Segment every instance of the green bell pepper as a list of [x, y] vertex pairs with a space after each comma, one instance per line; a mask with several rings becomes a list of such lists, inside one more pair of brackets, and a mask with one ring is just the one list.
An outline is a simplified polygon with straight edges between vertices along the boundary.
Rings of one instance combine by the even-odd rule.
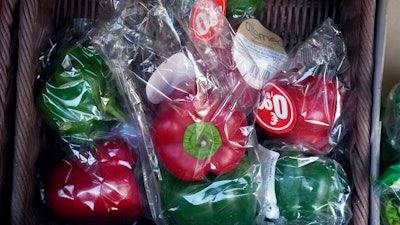
[[350, 193], [350, 186], [345, 172], [339, 163], [328, 158], [316, 157], [318, 156], [311, 157], [295, 154], [283, 155], [278, 159], [276, 167], [275, 180], [276, 196], [281, 216], [286, 220], [286, 224], [345, 224], [349, 218], [347, 214], [349, 209], [348, 201]]
[[192, 182], [180, 180], [176, 178], [164, 169], [162, 171], [163, 178], [160, 182], [160, 194], [163, 212], [169, 224], [180, 225], [251, 225], [255, 223], [257, 203], [256, 192], [257, 187], [253, 175], [255, 166], [250, 163], [249, 157], [244, 156], [240, 164], [231, 172], [227, 174], [214, 176], [200, 181]]
[[110, 69], [97, 51], [91, 46], [76, 45], [62, 50], [57, 56], [54, 66], [54, 72], [47, 81], [39, 95], [38, 105], [46, 122], [63, 137], [70, 140], [83, 141], [89, 141], [93, 139], [96, 132], [107, 131], [117, 121], [124, 121], [124, 116], [117, 104], [115, 98], [111, 92], [108, 83], [110, 79]]
[[400, 225], [400, 196], [399, 198], [400, 192], [400, 163], [397, 162], [387, 168], [383, 174], [379, 178], [376, 182], [374, 190], [376, 195], [380, 197], [381, 219], [381, 223], [385, 225]]
[[387, 220], [388, 224], [393, 225], [400, 225], [400, 203], [398, 199], [396, 198], [392, 198], [388, 200], [383, 212], [384, 212], [384, 220]]
[[256, 18], [260, 19], [262, 13], [265, 5], [265, 1], [263, 0], [226, 0], [226, 16], [228, 19], [247, 18]]

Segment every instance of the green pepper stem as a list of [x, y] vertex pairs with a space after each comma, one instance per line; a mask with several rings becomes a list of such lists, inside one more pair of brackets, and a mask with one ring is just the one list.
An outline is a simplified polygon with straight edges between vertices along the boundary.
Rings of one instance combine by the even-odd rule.
[[210, 157], [216, 153], [221, 146], [222, 142], [220, 134], [216, 127], [211, 123], [201, 122], [197, 122], [188, 126], [185, 131], [183, 141], [183, 146], [186, 152], [195, 157], [201, 160]]

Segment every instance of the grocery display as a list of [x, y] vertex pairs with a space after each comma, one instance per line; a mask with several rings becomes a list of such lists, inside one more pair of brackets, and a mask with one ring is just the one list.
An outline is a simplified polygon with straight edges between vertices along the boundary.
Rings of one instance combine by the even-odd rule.
[[[275, 165], [265, 165], [259, 151], [259, 143], [274, 149], [282, 144], [297, 152], [323, 153], [327, 154], [334, 150], [351, 125], [344, 123], [346, 94], [351, 88], [346, 77], [347, 56], [345, 45], [333, 21], [328, 18], [304, 43], [289, 51], [287, 56], [278, 36], [267, 30], [252, 17], [242, 20], [245, 26], [237, 31], [232, 30], [229, 18], [243, 11], [244, 4], [233, 5], [227, 1], [227, 16], [223, 13], [215, 2], [208, 0], [182, 3], [172, 2], [164, 6], [158, 2], [133, 2], [120, 0], [113, 16], [107, 20], [101, 20], [79, 38], [75, 38], [85, 27], [76, 22], [75, 28], [68, 30], [61, 40], [46, 52], [50, 63], [40, 70], [38, 88], [38, 106], [48, 126], [59, 134], [60, 140], [68, 143], [70, 147], [49, 175], [43, 170], [43, 203], [60, 218], [77, 223], [117, 224], [148, 217], [158, 224], [260, 224], [260, 218], [273, 219], [277, 223], [300, 221], [302, 223], [336, 221], [332, 224], [348, 223], [350, 216], [347, 198], [351, 193], [345, 172], [339, 165], [321, 161], [304, 162], [310, 167], [300, 167], [296, 170], [283, 168], [288, 165], [284, 147]], [[275, 184], [277, 205], [280, 214], [269, 218], [267, 200], [271, 194], [264, 189], [267, 181], [261, 170], [276, 165]], [[307, 180], [317, 196], [307, 197], [307, 188], [293, 185], [292, 175], [304, 177], [299, 184]], [[279, 56], [280, 64], [260, 68], [256, 62], [267, 62], [270, 58]], [[297, 198], [284, 198], [288, 190], [307, 198], [314, 198], [315, 202], [301, 201]], [[258, 29], [262, 35], [275, 35], [262, 43], [251, 36]], [[138, 143], [127, 145], [114, 139], [114, 135], [133, 139]], [[272, 134], [267, 135], [257, 129], [256, 122]], [[285, 128], [275, 132], [282, 136], [272, 135], [277, 124]], [[134, 129], [121, 131], [118, 126], [129, 125]], [[133, 168], [135, 161], [140, 161], [137, 166], [142, 173]], [[159, 45], [166, 40], [171, 41], [169, 46]], [[333, 196], [321, 194], [324, 189]], [[335, 139], [335, 133], [342, 135]], [[129, 153], [137, 155], [136, 160]], [[329, 177], [337, 179], [330, 182]]]
[[[295, 40], [279, 26], [272, 26], [266, 23], [272, 3], [267, 1], [197, 0], [117, 0], [110, 2], [94, 1], [85, 5], [93, 15], [78, 16], [79, 11], [62, 10], [73, 5], [54, 3], [54, 10], [65, 15], [66, 20], [53, 21], [59, 25], [47, 33], [41, 33], [37, 44], [38, 54], [34, 54], [36, 65], [31, 95], [35, 112], [39, 118], [40, 132], [36, 132], [39, 153], [32, 158], [34, 175], [30, 177], [36, 185], [29, 191], [28, 209], [33, 199], [34, 209], [26, 218], [16, 218], [14, 213], [25, 210], [12, 208], [12, 220], [26, 221], [33, 219], [42, 224], [91, 224], [95, 225], [118, 224], [196, 225], [209, 224], [239, 225], [296, 224], [351, 224], [360, 219], [356, 200], [363, 195], [355, 181], [361, 181], [355, 175], [353, 155], [357, 136], [354, 102], [357, 98], [357, 84], [353, 76], [354, 45], [350, 44], [338, 11], [329, 12], [307, 31], [300, 28], [296, 31], [308, 33], [304, 38]], [[396, 202], [391, 198], [385, 209], [389, 221], [394, 221]], [[13, 207], [19, 196], [13, 195]], [[327, 3], [324, 7], [330, 8], [334, 3]], [[281, 18], [274, 17], [277, 25]]]

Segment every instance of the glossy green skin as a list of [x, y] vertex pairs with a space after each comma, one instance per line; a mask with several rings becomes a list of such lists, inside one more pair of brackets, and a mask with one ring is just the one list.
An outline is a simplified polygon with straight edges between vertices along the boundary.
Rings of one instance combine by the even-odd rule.
[[163, 179], [160, 184], [161, 200], [165, 216], [169, 224], [180, 225], [251, 225], [255, 223], [257, 200], [255, 195], [256, 189], [256, 185], [253, 179], [253, 166], [251, 166], [249, 158], [245, 155], [237, 168], [228, 174], [220, 175], [204, 180], [196, 182], [188, 182], [179, 180], [167, 172], [163, 171]]
[[287, 224], [344, 224], [347, 220], [346, 209], [348, 209], [348, 202], [350, 191], [349, 183], [346, 174], [340, 165], [336, 162], [327, 158], [313, 157], [309, 157], [297, 155], [291, 156], [283, 156], [278, 159], [275, 176], [276, 187], [276, 195], [281, 216], [287, 220]]
[[397, 162], [389, 166], [379, 178], [375, 186], [375, 190], [380, 199], [381, 211], [381, 224], [388, 225], [400, 225], [400, 202], [399, 195], [400, 191], [399, 187], [400, 177], [400, 163]]
[[393, 198], [389, 199], [387, 202], [386, 206], [382, 211], [384, 212], [384, 216], [385, 222], [386, 220], [389, 225], [400, 225], [400, 206], [399, 201], [394, 195]]
[[265, 1], [263, 0], [226, 0], [226, 17], [230, 19], [235, 18], [233, 19], [242, 18], [256, 18], [260, 19], [263, 9], [265, 5]]
[[107, 131], [114, 124], [116, 120], [123, 120], [123, 115], [117, 106], [108, 86], [110, 75], [110, 70], [101, 56], [91, 46], [75, 46], [60, 52], [55, 62], [55, 71], [46, 83], [39, 96], [39, 106], [44, 119], [51, 127], [60, 133], [64, 138], [83, 141], [92, 140], [96, 132]]

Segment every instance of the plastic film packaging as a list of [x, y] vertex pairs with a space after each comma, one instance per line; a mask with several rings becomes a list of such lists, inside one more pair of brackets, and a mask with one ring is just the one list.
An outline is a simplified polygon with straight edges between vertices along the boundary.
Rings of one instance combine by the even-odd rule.
[[45, 49], [40, 59], [37, 80], [35, 86], [38, 109], [47, 125], [43, 137], [43, 147], [37, 168], [44, 211], [48, 212], [45, 221], [56, 224], [123, 224], [135, 222], [139, 223], [149, 217], [150, 213], [146, 198], [141, 166], [140, 151], [143, 147], [138, 129], [137, 121], [130, 119], [123, 103], [125, 101], [115, 87], [116, 83], [108, 64], [95, 47], [88, 37], [93, 25], [93, 21], [76, 19], [71, 26], [61, 31], [59, 36], [50, 38], [50, 46]]
[[113, 92], [113, 82], [109, 82], [112, 78], [110, 69], [105, 61], [99, 53], [85, 36], [91, 29], [93, 21], [83, 20], [75, 20], [73, 27], [65, 30], [66, 36], [55, 43], [50, 41], [51, 46], [45, 51], [41, 57], [41, 67], [38, 72], [37, 84], [37, 105], [44, 119], [51, 128], [60, 134], [62, 138], [68, 141], [84, 143], [92, 141], [103, 132], [108, 132], [115, 125], [125, 121], [122, 105], [118, 105], [117, 97], [118, 93]]
[[257, 121], [260, 141], [264, 144], [269, 143], [281, 144], [294, 147], [300, 151], [328, 154], [335, 149], [346, 149], [352, 125], [352, 113], [353, 109], [350, 105], [351, 100], [350, 71], [345, 44], [340, 31], [331, 19], [328, 19], [318, 28], [302, 43], [290, 50], [287, 60], [273, 78], [264, 85], [262, 92], [262, 97], [257, 114]]
[[380, 220], [382, 225], [391, 225], [398, 224], [400, 221], [399, 211], [400, 201], [399, 195], [400, 191], [399, 183], [400, 177], [400, 170], [399, 163], [397, 162], [389, 166], [380, 176], [375, 182], [374, 187], [374, 194], [379, 197]]
[[391, 89], [387, 99], [385, 105], [383, 116], [383, 126], [385, 130], [387, 136], [387, 140], [390, 145], [395, 149], [399, 151], [400, 151], [400, 138], [398, 126], [400, 119], [398, 111], [399, 103], [400, 84], [395, 84]]
[[[261, 182], [255, 134], [255, 112], [259, 99], [260, 89], [269, 76], [261, 76], [256, 65], [243, 47], [234, 32], [214, 1], [200, 0], [198, 1], [120, 1], [113, 19], [101, 25], [90, 37], [106, 58], [119, 81], [119, 89], [123, 91], [129, 100], [128, 107], [139, 122], [146, 151], [142, 151], [143, 169], [148, 200], [154, 220], [159, 224], [197, 224], [203, 221], [212, 224], [255, 224], [259, 203], [257, 191]], [[235, 60], [232, 56], [233, 52], [241, 50], [242, 57]]]
[[400, 216], [399, 212], [400, 200], [399, 196], [400, 192], [400, 187], [399, 185], [400, 177], [399, 156], [400, 158], [399, 145], [399, 134], [398, 130], [399, 118], [398, 108], [399, 104], [399, 85], [397, 82], [391, 89], [386, 100], [382, 105], [381, 116], [382, 114], [382, 129], [380, 151], [380, 170], [379, 177], [374, 180], [374, 194], [379, 199], [378, 203], [380, 211], [380, 222], [384, 225], [389, 225], [398, 224], [400, 221]]
[[225, 1], [225, 8], [226, 16], [228, 20], [235, 31], [238, 28], [244, 20], [252, 18], [253, 19], [262, 20], [262, 19], [264, 15], [264, 11], [266, 2], [262, 0], [222, 0]]
[[312, 224], [316, 223], [321, 224], [348, 224], [352, 216], [350, 205], [351, 185], [348, 177], [344, 169], [337, 161], [322, 155], [316, 156], [305, 155], [293, 149], [291, 151], [274, 148], [273, 151], [277, 151], [280, 155], [276, 163], [275, 174], [275, 190], [277, 203], [280, 215], [279, 219], [272, 220], [276, 224]]

